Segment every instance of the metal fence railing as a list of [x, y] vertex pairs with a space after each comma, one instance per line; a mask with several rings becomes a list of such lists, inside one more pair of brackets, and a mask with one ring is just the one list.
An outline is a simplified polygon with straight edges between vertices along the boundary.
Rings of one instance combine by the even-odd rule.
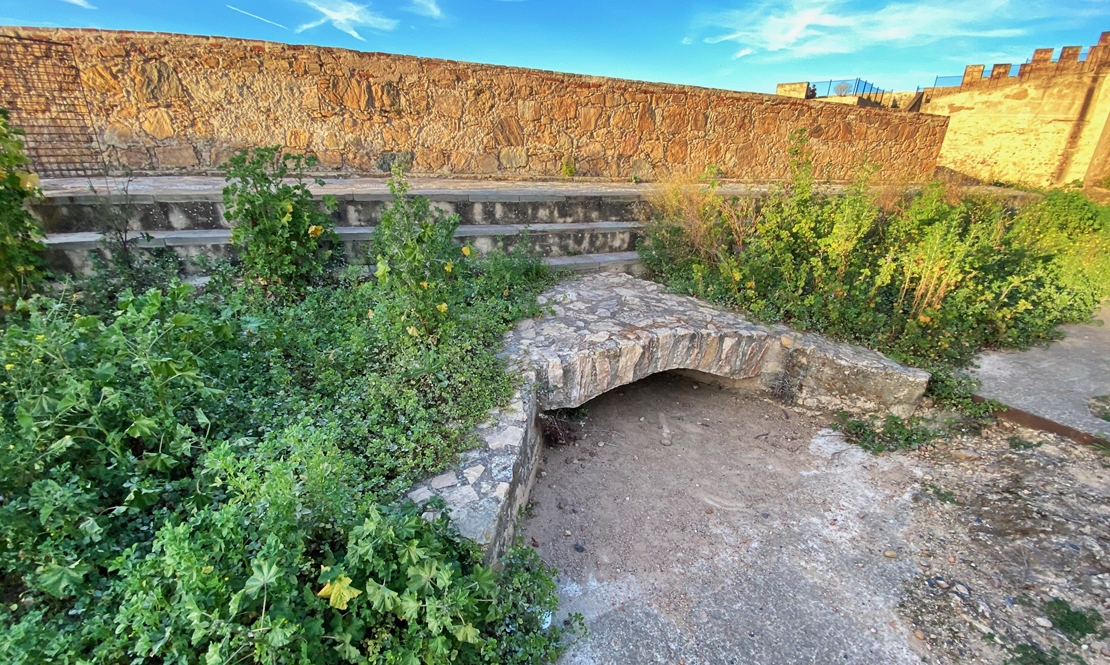
[[815, 98], [844, 96], [856, 96], [874, 100], [880, 100], [886, 91], [863, 79], [857, 78], [853, 79], [833, 80], [810, 83], [811, 87], [815, 90]]
[[12, 125], [25, 131], [23, 138], [27, 154], [35, 171], [44, 177], [86, 176], [104, 173], [102, 152], [92, 131], [88, 109], [71, 46], [66, 44], [0, 35], [0, 107], [10, 110]]

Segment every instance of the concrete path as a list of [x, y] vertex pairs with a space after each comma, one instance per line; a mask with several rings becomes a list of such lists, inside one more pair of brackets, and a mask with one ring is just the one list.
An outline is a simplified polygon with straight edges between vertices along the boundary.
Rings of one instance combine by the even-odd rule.
[[979, 367], [972, 372], [982, 383], [979, 396], [996, 400], [1010, 407], [1090, 436], [1110, 441], [1110, 422], [1096, 417], [1089, 406], [1090, 398], [1110, 395], [1110, 305], [1105, 305], [1097, 317], [1100, 324], [1064, 325], [1065, 338], [1046, 348], [1036, 348], [1026, 351], [1003, 351], [986, 353], [980, 358]]
[[[506, 201], [525, 200], [529, 197], [570, 197], [643, 198], [655, 191], [656, 183], [651, 183], [578, 178], [571, 180], [503, 180], [413, 176], [408, 178], [410, 193], [430, 197], [455, 195], [473, 200]], [[186, 197], [192, 200], [219, 200], [226, 181], [223, 176], [185, 176], [164, 175], [160, 176], [138, 176], [129, 180], [119, 177], [43, 179], [40, 187], [47, 198], [89, 196], [91, 186], [101, 195], [117, 194], [125, 190], [135, 197]], [[319, 194], [389, 197], [388, 178], [384, 174], [379, 177], [327, 177], [323, 186], [312, 185], [313, 191]], [[777, 185], [767, 183], [723, 183], [718, 191], [725, 196], [747, 196], [765, 194]], [[1030, 199], [1032, 194], [998, 187], [975, 187], [975, 191], [1016, 201]], [[840, 185], [820, 185], [821, 190], [833, 193], [845, 189]]]

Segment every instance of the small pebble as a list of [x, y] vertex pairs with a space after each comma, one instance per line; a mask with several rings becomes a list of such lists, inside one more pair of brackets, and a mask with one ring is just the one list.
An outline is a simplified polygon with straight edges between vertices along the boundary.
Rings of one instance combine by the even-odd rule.
[[577, 552], [582, 553], [586, 551], [586, 548], [582, 545], [579, 543], [574, 544], [574, 548]]
[[888, 558], [896, 558], [898, 557], [898, 553], [896, 551], [892, 550], [885, 550], [883, 553], [884, 556]]
[[969, 595], [969, 591], [967, 587], [963, 584], [957, 583], [954, 588], [956, 592], [962, 595]]
[[572, 535], [571, 531], [567, 530], [565, 530], [564, 533], [564, 537], [569, 537]]
[[934, 582], [936, 586], [942, 589], [948, 589], [950, 585], [946, 581], [942, 579], [938, 578]]
[[1053, 625], [1051, 621], [1046, 618], [1042, 617], [1036, 617], [1035, 622], [1040, 626], [1046, 628], [1051, 628]]
[[914, 636], [919, 640], [925, 640], [926, 636], [924, 632], [919, 629], [914, 631]]

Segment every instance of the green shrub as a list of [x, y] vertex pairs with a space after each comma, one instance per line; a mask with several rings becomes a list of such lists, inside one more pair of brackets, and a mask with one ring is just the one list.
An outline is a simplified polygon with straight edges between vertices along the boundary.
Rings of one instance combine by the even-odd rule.
[[375, 252], [376, 278], [385, 298], [382, 306], [389, 310], [379, 312], [379, 319], [397, 323], [397, 334], [414, 338], [436, 336], [441, 324], [454, 318], [459, 282], [463, 271], [460, 265], [472, 254], [469, 246], [459, 246], [452, 240], [460, 218], [432, 207], [425, 197], [407, 197], [408, 186], [399, 167], [395, 169], [389, 183], [393, 203], [383, 214], [374, 232], [372, 243]]
[[660, 205], [639, 251], [652, 274], [676, 290], [746, 310], [759, 319], [817, 331], [883, 351], [896, 359], [934, 372], [933, 395], [953, 399], [966, 395], [968, 383], [953, 376], [952, 369], [965, 366], [983, 348], [1020, 348], [1055, 338], [1059, 324], [1087, 320], [1100, 300], [1110, 293], [1110, 232], [1105, 213], [1074, 191], [1053, 192], [1014, 214], [992, 199], [970, 195], [954, 201], [941, 183], [933, 184], [889, 210], [881, 209], [868, 185], [869, 168], [841, 195], [823, 195], [815, 187], [803, 135], [794, 136], [792, 183], [771, 193], [757, 211], [749, 204], [717, 196], [713, 179], [692, 194], [693, 205]]
[[[224, 188], [225, 217], [232, 225], [232, 242], [239, 250], [245, 277], [266, 286], [284, 287], [296, 290], [310, 283], [324, 272], [325, 263], [332, 255], [326, 245], [336, 242], [333, 223], [328, 213], [336, 207], [335, 197], [325, 196], [322, 211], [304, 180], [304, 169], [314, 166], [315, 158], [281, 153], [279, 146], [244, 150], [228, 160], [226, 177], [230, 184]], [[322, 185], [323, 181], [317, 178], [314, 183]]]
[[29, 665], [47, 662], [278, 663], [542, 663], [557, 656], [569, 635], [546, 624], [557, 600], [550, 572], [530, 550], [510, 553], [500, 574], [482, 565], [474, 546], [461, 540], [442, 518], [429, 524], [420, 515], [425, 507], [394, 504], [412, 482], [449, 464], [470, 443], [469, 431], [512, 395], [515, 383], [497, 354], [504, 331], [521, 317], [539, 313], [536, 296], [551, 280], [535, 256], [499, 252], [472, 260], [433, 225], [430, 245], [419, 233], [431, 225], [427, 201], [400, 202], [388, 215], [412, 224], [380, 239], [376, 251], [394, 257], [396, 248], [461, 258], [441, 291], [451, 306], [434, 335], [397, 335], [410, 310], [396, 307], [398, 285], [351, 272], [324, 280], [314, 268], [281, 295], [223, 266], [203, 293], [176, 282], [138, 294], [111, 294], [116, 307], [90, 314], [88, 304], [65, 293], [56, 298], [34, 296], [0, 334], [0, 607], [0, 662]]
[[0, 307], [9, 312], [17, 300], [28, 296], [44, 278], [44, 262], [41, 255], [44, 248], [41, 241], [45, 236], [41, 228], [26, 208], [27, 203], [39, 196], [37, 176], [29, 172], [29, 162], [23, 151], [22, 131], [10, 127], [8, 110], [0, 109]]

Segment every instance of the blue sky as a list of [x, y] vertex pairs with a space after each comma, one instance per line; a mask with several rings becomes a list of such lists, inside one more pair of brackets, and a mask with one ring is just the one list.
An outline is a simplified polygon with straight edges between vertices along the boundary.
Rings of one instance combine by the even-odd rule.
[[0, 24], [143, 30], [226, 36], [341, 47], [742, 90], [773, 92], [776, 82], [862, 77], [883, 88], [905, 90], [932, 83], [936, 75], [960, 75], [965, 64], [1027, 61], [1035, 47], [1094, 44], [1102, 30], [1110, 30], [1110, 0], [667, 0], [65, 0], [0, 0]]

